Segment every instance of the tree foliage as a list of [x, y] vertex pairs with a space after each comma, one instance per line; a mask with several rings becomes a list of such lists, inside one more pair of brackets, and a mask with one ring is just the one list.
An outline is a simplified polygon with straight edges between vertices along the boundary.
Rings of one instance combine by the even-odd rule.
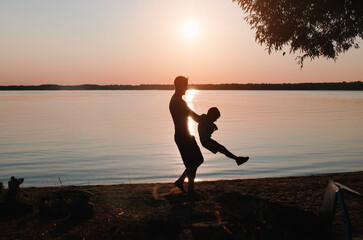
[[255, 40], [262, 45], [266, 46], [269, 54], [273, 51], [281, 51], [284, 45], [290, 45], [290, 53], [298, 52], [303, 55], [297, 57], [298, 63], [302, 67], [305, 58], [315, 59], [322, 56], [327, 58], [336, 60], [339, 54], [345, 52], [352, 47], [359, 48], [358, 41], [358, 37], [363, 38], [363, 0], [231, 0], [237, 3], [247, 15], [245, 19], [252, 29], [256, 30]]

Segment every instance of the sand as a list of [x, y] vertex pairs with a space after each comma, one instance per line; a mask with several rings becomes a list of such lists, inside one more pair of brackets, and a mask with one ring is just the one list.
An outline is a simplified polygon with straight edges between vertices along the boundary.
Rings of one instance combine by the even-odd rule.
[[[172, 183], [129, 184], [27, 188], [22, 188], [17, 200], [33, 206], [33, 211], [29, 214], [10, 217], [4, 216], [0, 217], [0, 239], [187, 239], [193, 239], [193, 234], [208, 238], [207, 233], [216, 239], [291, 239], [313, 239], [312, 235], [317, 234], [320, 230], [314, 222], [318, 217], [323, 198], [324, 191], [330, 179], [345, 185], [356, 191], [363, 193], [363, 172], [352, 172], [293, 177], [228, 180], [196, 182], [196, 190], [200, 195], [195, 198], [191, 198], [177, 190]], [[345, 205], [348, 210], [353, 238], [363, 239], [363, 199], [344, 193]], [[333, 224], [332, 239], [344, 239], [344, 225], [338, 205]], [[88, 197], [89, 205], [94, 207], [93, 215], [89, 216], [80, 210], [86, 205], [78, 204], [80, 195]], [[201, 223], [211, 224], [205, 234]], [[4, 190], [0, 201], [3, 202]], [[59, 203], [62, 198], [63, 205]]]

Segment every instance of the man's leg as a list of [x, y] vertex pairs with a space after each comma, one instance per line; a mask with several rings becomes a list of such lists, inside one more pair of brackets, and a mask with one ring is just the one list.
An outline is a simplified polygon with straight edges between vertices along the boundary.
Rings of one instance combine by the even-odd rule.
[[181, 191], [186, 192], [183, 185], [185, 178], [188, 177], [188, 193], [190, 194], [194, 194], [194, 182], [196, 174], [197, 168], [193, 167], [187, 167], [183, 173], [180, 177], [180, 178], [173, 184], [178, 187]]
[[194, 185], [196, 174], [198, 168], [204, 161], [204, 159], [199, 147], [194, 138], [194, 143], [195, 143], [193, 151], [193, 158], [191, 166], [188, 167], [188, 194], [191, 195], [195, 195]]
[[187, 169], [188, 171], [188, 194], [191, 195], [195, 194], [194, 185], [194, 183], [196, 175], [197, 167], [191, 167]]
[[184, 142], [177, 142], [178, 147], [182, 157], [184, 165], [187, 166], [185, 170], [178, 180], [174, 183], [178, 188], [184, 192], [185, 192], [183, 185], [183, 183], [186, 177], [188, 177], [188, 193], [193, 194], [194, 192], [194, 181], [196, 174], [197, 168], [202, 164], [204, 160], [201, 152], [194, 137], [188, 138], [190, 137], [186, 138]]
[[174, 185], [178, 187], [182, 192], [185, 192], [184, 186], [183, 185], [184, 181], [188, 174], [188, 170], [186, 168], [178, 180], [174, 182]]

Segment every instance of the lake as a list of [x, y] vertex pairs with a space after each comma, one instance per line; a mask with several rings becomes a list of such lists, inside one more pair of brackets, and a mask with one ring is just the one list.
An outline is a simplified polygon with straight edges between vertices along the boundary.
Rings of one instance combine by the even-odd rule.
[[[0, 181], [6, 183], [13, 176], [25, 178], [24, 186], [45, 186], [153, 182], [171, 182], [176, 180], [185, 168], [173, 139], [174, 127], [168, 107], [173, 91], [0, 91]], [[213, 138], [225, 146], [235, 155], [250, 156], [250, 161], [240, 166], [220, 153], [214, 155], [200, 145], [205, 160], [197, 173], [197, 180], [208, 180], [308, 175], [322, 173], [356, 171], [363, 171], [363, 92], [359, 91], [203, 91], [189, 90], [185, 98], [189, 105], [199, 114], [206, 113], [209, 107], [217, 106], [222, 115], [216, 123], [220, 129], [213, 134]], [[191, 121], [189, 128], [200, 144], [195, 123]]]

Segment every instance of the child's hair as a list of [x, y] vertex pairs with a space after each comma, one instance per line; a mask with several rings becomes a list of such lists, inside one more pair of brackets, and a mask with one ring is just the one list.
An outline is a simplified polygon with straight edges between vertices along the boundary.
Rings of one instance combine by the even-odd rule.
[[208, 110], [207, 115], [213, 115], [217, 117], [218, 118], [221, 116], [220, 112], [217, 107], [213, 107]]

